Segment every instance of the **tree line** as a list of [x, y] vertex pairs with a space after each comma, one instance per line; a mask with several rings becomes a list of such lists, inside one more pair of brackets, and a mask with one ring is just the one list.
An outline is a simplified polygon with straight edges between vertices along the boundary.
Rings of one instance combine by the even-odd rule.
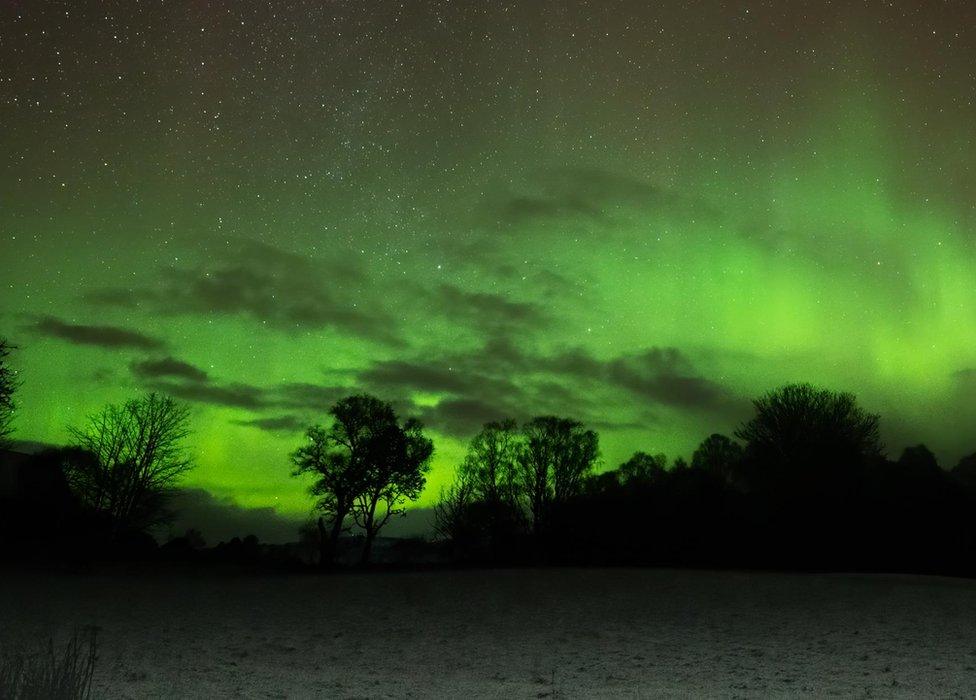
[[[754, 414], [730, 435], [712, 434], [686, 460], [640, 450], [615, 469], [599, 471], [599, 435], [572, 417], [538, 416], [520, 424], [510, 419], [486, 423], [470, 442], [466, 454], [434, 507], [435, 534], [456, 562], [495, 563], [655, 564], [924, 570], [971, 573], [976, 569], [976, 454], [962, 460], [950, 473], [942, 469], [926, 446], [910, 447], [896, 460], [887, 458], [880, 440], [879, 416], [864, 411], [853, 395], [797, 383], [772, 390], [754, 401]], [[185, 446], [189, 431], [189, 408], [167, 396], [149, 394], [107, 406], [70, 430], [70, 445], [37, 454], [31, 474], [48, 475], [45, 501], [0, 504], [0, 537], [30, 520], [37, 530], [66, 540], [88, 538], [116, 546], [146, 539], [148, 531], [171, 517], [167, 499], [193, 465]], [[326, 425], [311, 425], [289, 457], [294, 477], [310, 478], [318, 561], [326, 569], [335, 563], [340, 538], [354, 527], [362, 533], [360, 562], [369, 563], [377, 535], [425, 489], [435, 444], [417, 419], [401, 420], [390, 403], [364, 393], [341, 398], [329, 410]], [[13, 347], [0, 339], [0, 446], [8, 443], [18, 381], [7, 361]]]
[[714, 433], [701, 442], [689, 461], [640, 450], [614, 470], [597, 471], [598, 436], [574, 420], [551, 417], [534, 418], [520, 427], [513, 420], [487, 424], [473, 440], [452, 484], [444, 490], [436, 511], [437, 532], [451, 544], [456, 560], [503, 563], [536, 562], [583, 564], [654, 564], [919, 571], [976, 574], [976, 454], [965, 458], [951, 471], [943, 470], [925, 445], [907, 447], [897, 459], [887, 458], [880, 436], [880, 416], [865, 411], [851, 394], [795, 383], [768, 392], [753, 401], [753, 415], [728, 436]]

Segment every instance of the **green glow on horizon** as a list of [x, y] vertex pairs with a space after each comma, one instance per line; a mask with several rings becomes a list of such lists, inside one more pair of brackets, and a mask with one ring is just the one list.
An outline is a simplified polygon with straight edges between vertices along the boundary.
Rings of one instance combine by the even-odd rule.
[[[515, 346], [544, 365], [510, 377], [518, 388], [534, 387], [547, 359], [574, 348], [607, 362], [655, 347], [678, 347], [697, 374], [719, 383], [738, 397], [750, 397], [785, 382], [801, 380], [855, 392], [882, 419], [892, 451], [907, 441], [929, 441], [947, 464], [976, 447], [976, 396], [958, 377], [976, 364], [976, 208], [952, 195], [960, 181], [976, 187], [973, 103], [947, 102], [939, 131], [919, 132], [936, 110], [890, 65], [817, 57], [791, 88], [793, 96], [755, 96], [748, 69], [731, 74], [730, 96], [666, 84], [658, 93], [592, 83], [553, 59], [539, 89], [515, 64], [498, 64], [519, 98], [481, 110], [450, 94], [440, 96], [470, 120], [442, 134], [405, 108], [349, 94], [333, 112], [309, 113], [307, 102], [328, 103], [310, 88], [300, 111], [275, 134], [260, 120], [280, 96], [258, 92], [234, 107], [232, 84], [208, 78], [225, 91], [226, 127], [220, 134], [196, 128], [197, 97], [173, 98], [198, 140], [143, 136], [138, 124], [122, 129], [114, 152], [102, 136], [83, 142], [96, 121], [83, 115], [81, 134], [54, 141], [55, 155], [7, 163], [1, 184], [10, 208], [0, 212], [4, 277], [3, 333], [22, 348], [15, 359], [24, 379], [17, 437], [57, 443], [88, 413], [142, 389], [128, 365], [146, 357], [172, 356], [205, 370], [214, 382], [267, 389], [292, 383], [340, 385], [359, 390], [355, 374], [378, 362], [478, 353], [490, 335], [481, 320], [438, 312], [410, 283], [434, 296], [444, 284], [544, 310], [552, 322], [511, 332]], [[101, 288], [151, 288], [163, 269], [215, 265], [241, 239], [258, 240], [313, 260], [325, 279], [336, 261], [364, 267], [363, 308], [376, 301], [404, 328], [404, 346], [396, 347], [327, 326], [272, 327], [244, 314], [164, 313], [148, 304], [134, 308], [92, 307], [82, 297]], [[302, 433], [263, 431], [239, 422], [297, 412], [306, 421], [325, 421], [326, 409], [249, 408], [194, 404], [192, 449], [199, 463], [187, 483], [253, 507], [272, 505], [289, 514], [306, 512], [309, 502], [287, 461]], [[562, 412], [577, 416], [587, 399], [600, 402], [612, 427], [600, 429], [604, 466], [614, 467], [636, 449], [688, 457], [700, 438], [735, 429], [734, 418], [645, 401], [608, 385], [587, 392], [560, 378], [580, 399]], [[78, 346], [35, 333], [30, 323], [47, 314], [73, 323], [131, 328], [167, 342], [157, 353]], [[430, 485], [420, 505], [430, 505], [464, 453], [464, 440], [438, 432]], [[595, 190], [562, 191], [566, 171], [609, 173], [597, 214], [578, 204]], [[38, 149], [53, 129], [8, 106], [15, 125], [4, 146], [22, 138]], [[418, 411], [436, 407], [448, 394], [419, 386], [390, 388], [389, 398], [411, 400]], [[492, 203], [505, 199], [543, 201], [520, 218], [503, 219]], [[166, 119], [167, 100], [146, 97], [132, 110]], [[357, 99], [358, 111], [339, 127], [328, 120]], [[384, 78], [422, 93], [423, 76]], [[597, 43], [594, 61], [612, 61], [616, 48]], [[98, 86], [95, 101], [117, 105], [112, 87]], [[926, 141], [934, 142], [932, 160], [918, 160]], [[678, 46], [680, 60], [694, 62], [692, 48]], [[830, 56], [850, 48], [842, 36]], [[622, 50], [643, 56], [637, 42]], [[572, 284], [553, 287], [552, 274]]]

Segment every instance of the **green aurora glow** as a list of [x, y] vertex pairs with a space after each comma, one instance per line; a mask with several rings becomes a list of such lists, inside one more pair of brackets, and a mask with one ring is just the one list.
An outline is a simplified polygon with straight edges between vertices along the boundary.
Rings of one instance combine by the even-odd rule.
[[[437, 453], [426, 504], [437, 495], [481, 419], [552, 411], [581, 418], [600, 430], [604, 465], [613, 467], [636, 449], [687, 455], [711, 431], [729, 432], [747, 413], [749, 396], [796, 379], [853, 391], [882, 418], [890, 451], [924, 440], [948, 464], [976, 446], [976, 25], [965, 6], [895, 3], [895, 7], [853, 10], [816, 3], [730, 3], [721, 9], [636, 3], [486, 5], [479, 10], [435, 1], [409, 10], [328, 3], [278, 8], [131, 6], [9, 4], [0, 11], [0, 223], [3, 333], [21, 347], [15, 362], [23, 378], [18, 438], [58, 443], [88, 411], [146, 388], [165, 388], [193, 402], [197, 467], [189, 483], [242, 503], [300, 515], [310, 505], [286, 462], [304, 423], [319, 420], [341, 391], [370, 390], [425, 418], [435, 434]], [[118, 341], [102, 327], [126, 328], [147, 338]]]

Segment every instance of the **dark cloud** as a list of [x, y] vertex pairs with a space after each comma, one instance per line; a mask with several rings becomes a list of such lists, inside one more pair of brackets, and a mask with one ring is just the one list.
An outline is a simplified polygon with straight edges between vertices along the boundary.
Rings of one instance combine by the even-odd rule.
[[199, 530], [211, 546], [223, 541], [254, 534], [263, 542], [276, 543], [294, 542], [299, 539], [298, 530], [304, 522], [301, 518], [284, 516], [271, 507], [249, 508], [240, 505], [228, 498], [219, 498], [204, 489], [182, 489], [175, 494], [171, 502], [176, 515], [169, 529], [178, 535], [191, 528]]
[[441, 284], [432, 294], [433, 306], [439, 308], [444, 315], [455, 322], [461, 320], [479, 328], [490, 328], [494, 329], [513, 326], [527, 326], [537, 329], [549, 324], [549, 316], [542, 307], [532, 302], [511, 300], [508, 295], [468, 291], [451, 284]]
[[740, 403], [726, 387], [715, 381], [698, 375], [689, 359], [678, 348], [648, 348], [640, 353], [601, 360], [580, 349], [569, 350], [550, 359], [550, 366], [560, 373], [588, 382], [603, 382], [625, 390], [636, 396], [660, 404], [673, 407], [722, 413]]
[[262, 387], [251, 384], [239, 382], [220, 383], [212, 381], [201, 382], [158, 381], [149, 383], [148, 388], [188, 401], [199, 403], [258, 411], [269, 409], [305, 409], [325, 412], [339, 398], [353, 392], [348, 388], [340, 388], [307, 384], [285, 384], [268, 387]]
[[178, 378], [193, 382], [205, 382], [209, 379], [206, 372], [191, 364], [171, 357], [155, 360], [145, 360], [133, 363], [130, 367], [134, 375], [140, 378], [149, 380], [161, 378]]
[[486, 422], [507, 419], [523, 422], [536, 415], [564, 415], [583, 420], [592, 428], [631, 428], [637, 426], [646, 427], [646, 423], [636, 423], [631, 421], [615, 422], [602, 417], [601, 408], [597, 402], [570, 388], [551, 382], [541, 382], [507, 394], [486, 394], [476, 397], [451, 397], [441, 400], [434, 406], [411, 406], [408, 411], [419, 417], [423, 423], [447, 435], [465, 440], [477, 433]]
[[248, 427], [253, 427], [266, 432], [273, 433], [299, 433], [308, 427], [309, 423], [300, 417], [293, 415], [284, 415], [282, 416], [277, 416], [234, 421], [236, 424]]
[[961, 383], [972, 383], [976, 386], [976, 368], [965, 368], [952, 373], [955, 380]]
[[[349, 387], [307, 383], [286, 383], [264, 387], [242, 382], [224, 382], [216, 380], [192, 364], [176, 358], [170, 357], [162, 360], [149, 360], [133, 363], [130, 367], [133, 376], [148, 389], [161, 392], [176, 398], [196, 403], [258, 411], [274, 409], [300, 409], [325, 412], [336, 400], [352, 392]], [[287, 419], [280, 417], [264, 417], [238, 423], [272, 431], [282, 431], [287, 428], [302, 424], [294, 416]]]
[[351, 393], [355, 393], [355, 389], [350, 387], [308, 383], [285, 383], [272, 388], [269, 393], [271, 403], [282, 408], [303, 409], [325, 412], [339, 399]]
[[525, 417], [511, 411], [512, 407], [494, 397], [495, 401], [488, 401], [478, 398], [448, 398], [441, 401], [435, 406], [426, 406], [419, 409], [419, 417], [422, 422], [448, 435], [460, 438], [469, 438], [479, 431], [485, 423], [509, 418], [521, 419]]
[[378, 362], [358, 375], [357, 380], [376, 393], [394, 393], [401, 396], [409, 396], [415, 392], [446, 394], [435, 406], [416, 406], [408, 402], [408, 408], [419, 415], [424, 423], [441, 432], [460, 438], [470, 437], [484, 422], [504, 417], [521, 418], [539, 402], [533, 400], [528, 378], [512, 375], [507, 369], [513, 361], [520, 362], [522, 357], [512, 357], [513, 349], [506, 343], [498, 343], [504, 353], [492, 355], [489, 343], [480, 351], [458, 352], [412, 360], [394, 360]]
[[[478, 348], [430, 353], [419, 358], [380, 360], [350, 374], [347, 384], [290, 382], [267, 386], [216, 381], [190, 364], [174, 358], [132, 364], [132, 373], [148, 387], [187, 401], [249, 410], [257, 415], [235, 422], [272, 433], [298, 432], [309, 423], [307, 416], [314, 414], [324, 421], [329, 408], [342, 397], [366, 391], [390, 400], [403, 415], [416, 415], [435, 430], [461, 438], [470, 437], [484, 422], [510, 417], [521, 421], [533, 415], [552, 413], [571, 416], [607, 427], [607, 406], [623, 393], [639, 420], [654, 421], [655, 408], [666, 408], [739, 418], [748, 411], [748, 403], [717, 381], [699, 374], [688, 357], [676, 348], [650, 348], [640, 353], [602, 359], [578, 347], [545, 354], [522, 347], [504, 334], [490, 339]], [[417, 391], [440, 396], [437, 404], [418, 403], [412, 398]], [[634, 418], [611, 424], [617, 427], [634, 427]]]
[[103, 288], [86, 292], [82, 297], [86, 302], [98, 306], [112, 306], [131, 309], [140, 307], [143, 302], [148, 302], [158, 297], [144, 289], [124, 288], [118, 288]]
[[211, 252], [212, 262], [193, 266], [165, 268], [154, 286], [134, 289], [113, 288], [98, 290], [84, 297], [92, 304], [145, 308], [162, 313], [211, 316], [218, 315], [242, 315], [279, 330], [299, 330], [332, 328], [391, 345], [404, 344], [394, 320], [384, 311], [378, 299], [366, 294], [371, 285], [363, 270], [351, 256], [338, 256], [335, 261], [312, 259], [254, 241], [239, 239], [226, 244], [223, 250]]
[[121, 349], [126, 348], [148, 350], [155, 350], [164, 347], [164, 342], [150, 336], [132, 330], [111, 326], [73, 324], [46, 315], [31, 326], [36, 331], [44, 335], [62, 340], [77, 345], [89, 345], [109, 349]]
[[609, 219], [598, 205], [592, 203], [578, 193], [568, 192], [535, 197], [523, 196], [515, 196], [499, 205], [498, 218], [503, 222], [519, 225], [538, 219], [548, 219], [566, 217], [584, 217], [602, 223], [608, 223]]
[[[749, 405], [719, 382], [700, 375], [690, 360], [677, 348], [652, 348], [640, 353], [602, 360], [579, 348], [547, 355], [522, 348], [502, 336], [486, 343], [481, 349], [451, 352], [410, 360], [379, 361], [357, 375], [357, 382], [379, 393], [406, 395], [419, 391], [447, 395], [434, 406], [415, 406], [423, 420], [437, 430], [459, 437], [469, 436], [484, 422], [504, 417], [523, 419], [540, 413], [558, 413], [606, 425], [607, 403], [623, 391], [641, 419], [649, 419], [655, 407], [739, 417]], [[625, 421], [614, 426], [634, 427], [634, 421]]]
[[148, 384], [148, 388], [164, 393], [175, 398], [198, 403], [254, 410], [258, 410], [270, 406], [266, 390], [252, 385], [241, 383], [218, 384], [211, 382], [194, 382], [156, 381]]
[[[701, 197], [656, 185], [642, 178], [596, 168], [565, 168], [538, 169], [513, 182], [486, 186], [475, 201], [464, 200], [439, 224], [444, 234], [438, 245], [460, 265], [466, 265], [481, 275], [500, 280], [520, 281], [540, 298], [586, 294], [591, 304], [599, 292], [584, 278], [563, 276], [546, 269], [552, 254], [568, 244], [605, 256], [612, 253], [633, 254], [631, 235], [635, 222], [644, 228], [653, 223], [661, 230], [685, 230], [688, 225], [704, 232], [720, 231], [731, 225], [727, 213]], [[475, 235], [455, 235], [461, 224]]]
[[696, 375], [690, 361], [675, 348], [652, 348], [640, 354], [614, 359], [605, 364], [605, 373], [609, 380], [635, 394], [666, 405], [690, 409], [719, 411], [725, 408], [731, 397], [727, 389], [715, 381]]
[[432, 358], [428, 361], [420, 360], [413, 361], [393, 360], [379, 362], [359, 373], [358, 378], [368, 386], [376, 388], [402, 388], [432, 392], [464, 393], [477, 387], [484, 378], [470, 371], [464, 365], [454, 366], [449, 362]]
[[642, 179], [605, 170], [586, 168], [557, 168], [538, 172], [523, 184], [524, 191], [516, 195], [506, 193], [489, 195], [485, 201], [483, 214], [491, 221], [515, 227], [542, 221], [583, 220], [610, 227], [634, 212], [662, 214], [684, 218], [706, 216], [711, 218], [719, 216], [719, 212], [702, 200], [682, 196], [674, 192], [658, 187]]
[[249, 384], [237, 382], [231, 383], [220, 383], [212, 379], [208, 374], [191, 363], [172, 357], [168, 357], [160, 360], [146, 360], [132, 363], [129, 368], [132, 374], [145, 388], [187, 401], [206, 404], [254, 410], [265, 408], [270, 403], [266, 389]]
[[[492, 357], [477, 359], [477, 354], [456, 356], [457, 372], [449, 365], [441, 365], [436, 358], [423, 361], [394, 360], [377, 362], [366, 369], [353, 374], [351, 385], [288, 382], [264, 387], [241, 382], [221, 382], [202, 373], [175, 370], [194, 366], [174, 358], [169, 358], [165, 367], [154, 367], [157, 372], [147, 372], [140, 362], [131, 367], [134, 376], [147, 388], [187, 401], [217, 406], [245, 409], [258, 415], [235, 423], [274, 433], [299, 431], [309, 424], [308, 415], [318, 416], [324, 422], [329, 408], [342, 397], [361, 392], [371, 392], [390, 400], [402, 415], [418, 415], [431, 425], [453, 435], [466, 436], [486, 420], [507, 416], [526, 417], [525, 405], [549, 405], [539, 395], [544, 394], [557, 403], [565, 403], [569, 397], [561, 387], [520, 388], [510, 379], [500, 376], [497, 370], [520, 360], [511, 344], [498, 341], [484, 345]], [[451, 395], [435, 407], [419, 406], [408, 397], [417, 391]], [[281, 415], [281, 409], [296, 412]]]

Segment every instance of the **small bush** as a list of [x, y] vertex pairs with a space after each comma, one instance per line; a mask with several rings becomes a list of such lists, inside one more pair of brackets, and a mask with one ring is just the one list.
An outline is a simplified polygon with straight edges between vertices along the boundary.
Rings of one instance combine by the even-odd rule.
[[92, 682], [97, 655], [96, 629], [90, 626], [81, 633], [75, 633], [60, 652], [56, 651], [53, 639], [48, 641], [47, 647], [32, 653], [20, 652], [0, 654], [0, 700], [74, 700], [90, 698]]

